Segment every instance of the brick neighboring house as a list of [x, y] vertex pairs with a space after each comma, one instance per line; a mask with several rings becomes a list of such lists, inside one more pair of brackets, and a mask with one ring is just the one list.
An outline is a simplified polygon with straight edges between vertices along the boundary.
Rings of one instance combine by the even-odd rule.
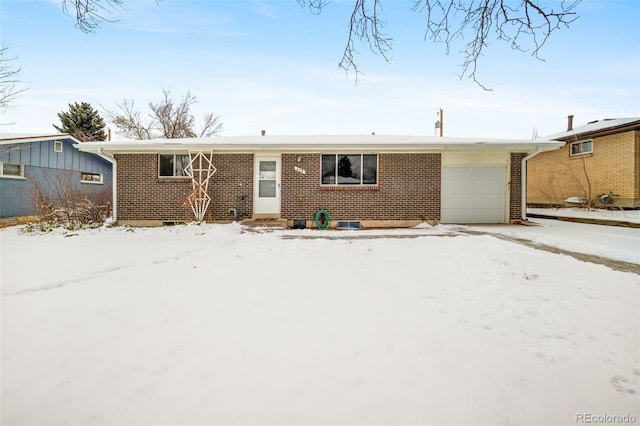
[[73, 145], [82, 143], [68, 134], [36, 135], [0, 134], [0, 218], [16, 218], [32, 216], [37, 214], [33, 193], [36, 188], [46, 193], [55, 194], [62, 189], [74, 188], [96, 195], [103, 193], [109, 195], [112, 183], [112, 167], [110, 162], [92, 153], [78, 151]]
[[330, 213], [332, 227], [338, 221], [358, 221], [368, 227], [395, 226], [412, 226], [425, 221], [433, 223], [507, 223], [521, 221], [523, 213], [522, 172], [525, 158], [534, 152], [557, 149], [562, 143], [550, 141], [503, 140], [476, 138], [445, 138], [418, 136], [394, 136], [372, 135], [326, 136], [318, 135], [299, 136], [256, 135], [205, 138], [93, 143], [77, 145], [78, 150], [97, 153], [112, 159], [114, 166], [114, 216], [119, 224], [150, 225], [195, 220], [187, 199], [192, 189], [192, 182], [184, 170], [192, 156], [200, 152], [210, 155], [217, 172], [210, 179], [208, 193], [212, 200], [204, 219], [223, 222], [247, 218], [285, 218], [290, 226], [297, 220], [306, 220], [307, 226], [314, 226], [314, 217], [320, 208]]
[[594, 121], [582, 126], [573, 128], [573, 116], [569, 115], [567, 131], [547, 136], [543, 139], [561, 141], [564, 145], [558, 150], [539, 154], [529, 160], [527, 170], [527, 204], [533, 206], [557, 206], [566, 204], [564, 200], [571, 198], [582, 199], [594, 206], [608, 205], [625, 208], [640, 208], [640, 118], [625, 118]]

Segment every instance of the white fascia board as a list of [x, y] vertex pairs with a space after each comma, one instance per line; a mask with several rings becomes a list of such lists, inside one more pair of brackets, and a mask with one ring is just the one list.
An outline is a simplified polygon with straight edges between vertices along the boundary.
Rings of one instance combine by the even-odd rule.
[[203, 151], [211, 151], [219, 153], [243, 153], [266, 152], [296, 153], [341, 152], [410, 153], [434, 153], [446, 151], [474, 151], [485, 152], [489, 150], [529, 153], [538, 149], [551, 150], [560, 148], [565, 143], [556, 141], [534, 141], [461, 138], [448, 138], [389, 136], [348, 137], [340, 136], [332, 137], [326, 136], [316, 137], [306, 136], [300, 137], [282, 136], [260, 137], [251, 136], [245, 138], [241, 137], [161, 140], [114, 142], [94, 142], [80, 143], [75, 146], [82, 151], [95, 152], [101, 149], [104, 153], [121, 154]]
[[0, 145], [30, 143], [48, 141], [53, 141], [67, 139], [71, 140], [75, 144], [83, 144], [83, 142], [68, 134], [53, 134], [55, 135], [39, 136], [27, 136], [5, 137], [0, 136]]

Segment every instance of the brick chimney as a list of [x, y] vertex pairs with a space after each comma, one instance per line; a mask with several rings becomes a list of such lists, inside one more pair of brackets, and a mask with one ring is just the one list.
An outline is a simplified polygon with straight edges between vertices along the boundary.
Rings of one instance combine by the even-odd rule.
[[265, 136], [266, 132], [266, 130], [261, 130], [261, 135], [264, 136]]
[[567, 132], [572, 131], [573, 129], [573, 121], [574, 115], [568, 115]]

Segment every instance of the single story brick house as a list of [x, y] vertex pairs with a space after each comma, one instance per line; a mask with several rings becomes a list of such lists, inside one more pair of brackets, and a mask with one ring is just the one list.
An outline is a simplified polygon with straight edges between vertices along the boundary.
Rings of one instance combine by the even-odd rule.
[[528, 158], [541, 152], [560, 148], [562, 143], [553, 141], [370, 135], [268, 135], [264, 135], [115, 142], [94, 142], [75, 145], [80, 151], [98, 154], [112, 161], [114, 168], [114, 219], [120, 224], [145, 225], [193, 221], [195, 212], [190, 205], [196, 183], [189, 175], [200, 173], [201, 166], [190, 171], [189, 163], [201, 154], [216, 172], [208, 177], [204, 196], [211, 199], [202, 220], [221, 222], [247, 218], [275, 218], [287, 220], [289, 226], [302, 222], [312, 227], [319, 211], [327, 212], [332, 227], [339, 221], [357, 221], [366, 227], [413, 226], [424, 221], [432, 223], [510, 223], [520, 221], [524, 216], [524, 169]]
[[527, 183], [527, 203], [532, 206], [553, 206], [564, 205], [566, 200], [577, 200], [593, 206], [608, 206], [624, 208], [640, 208], [640, 117], [598, 120], [573, 128], [573, 115], [568, 115], [567, 130], [547, 136], [543, 139], [560, 141], [564, 145], [558, 150], [542, 153], [529, 161]]
[[112, 163], [95, 154], [74, 149], [74, 146], [82, 142], [67, 134], [34, 135], [22, 134], [0, 134], [0, 218], [16, 218], [36, 215], [35, 191], [58, 192], [56, 185], [64, 185], [70, 188], [81, 189], [87, 193], [111, 192], [112, 180]]

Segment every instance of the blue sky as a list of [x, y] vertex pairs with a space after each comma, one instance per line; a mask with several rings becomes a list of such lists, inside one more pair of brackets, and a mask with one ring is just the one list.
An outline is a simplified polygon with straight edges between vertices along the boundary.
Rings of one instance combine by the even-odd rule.
[[[535, 131], [541, 136], [564, 130], [569, 113], [575, 115], [574, 126], [605, 118], [640, 117], [640, 2], [636, 0], [585, 0], [578, 6], [579, 20], [553, 34], [540, 54], [544, 62], [492, 40], [479, 64], [478, 79], [495, 90], [487, 93], [468, 78], [459, 79], [462, 45], [456, 45], [447, 56], [443, 45], [424, 40], [424, 15], [411, 11], [412, 0], [383, 0], [383, 18], [394, 41], [391, 62], [371, 53], [365, 45], [357, 45], [359, 68], [364, 74], [356, 86], [353, 74], [346, 75], [337, 65], [345, 45], [352, 1], [336, 0], [315, 16], [292, 0], [267, 1], [167, 0], [157, 5], [154, 0], [125, 0], [125, 9], [113, 16], [119, 20], [105, 24], [89, 35], [75, 28], [75, 20], [62, 12], [60, 0], [0, 0], [0, 39], [15, 57], [29, 89], [21, 94], [15, 106], [1, 117], [1, 133], [40, 133], [53, 131], [52, 123], [60, 124], [56, 113], [67, 110], [70, 102], [89, 102], [100, 111], [128, 98], [145, 114], [147, 102], [159, 100], [165, 87], [178, 99], [189, 89], [199, 100], [192, 110], [198, 121], [207, 111], [221, 116], [225, 135], [259, 134], [261, 128], [272, 134], [399, 134], [434, 135], [438, 108], [444, 109], [444, 136], [472, 136], [530, 139]], [[542, 5], [558, 7], [559, 1], [541, 0]]]

